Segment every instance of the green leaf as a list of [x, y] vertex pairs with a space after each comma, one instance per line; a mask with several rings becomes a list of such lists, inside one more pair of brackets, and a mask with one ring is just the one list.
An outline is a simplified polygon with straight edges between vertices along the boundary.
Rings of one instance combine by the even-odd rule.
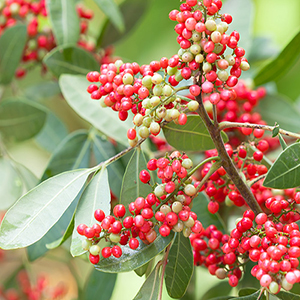
[[228, 283], [227, 281], [225, 282], [220, 282], [215, 285], [211, 288], [203, 295], [201, 299], [203, 300], [215, 298], [225, 296], [223, 295], [227, 295], [231, 292], [232, 288]]
[[45, 124], [41, 131], [35, 136], [35, 141], [42, 147], [46, 150], [50, 152], [54, 152], [58, 146], [68, 134], [68, 132], [67, 128], [63, 122], [50, 110], [47, 110], [47, 116]]
[[[110, 215], [110, 201], [111, 201], [107, 170], [103, 167], [91, 180], [84, 191], [80, 199], [78, 206], [76, 210], [75, 218], [75, 230], [80, 223], [86, 224], [88, 226], [92, 226], [96, 221], [94, 217], [94, 213], [96, 209], [102, 209], [106, 215]], [[83, 238], [77, 232], [77, 230], [73, 231], [71, 247], [70, 251], [73, 256], [78, 256], [86, 252], [82, 247], [82, 242]]]
[[145, 281], [137, 294], [134, 298], [133, 300], [157, 300], [158, 298], [160, 287], [161, 276], [160, 271], [161, 265], [157, 264], [155, 268], [154, 268], [149, 276]]
[[42, 181], [48, 178], [56, 175], [60, 173], [68, 170], [72, 170], [76, 169], [89, 167], [90, 156], [91, 146], [91, 141], [89, 138], [88, 132], [83, 130], [79, 130], [72, 133], [65, 138], [62, 142], [56, 149], [52, 155], [47, 167], [42, 177]]
[[31, 99], [36, 101], [40, 101], [49, 98], [53, 97], [59, 94], [60, 94], [60, 89], [58, 83], [53, 81], [48, 81], [44, 82], [40, 82], [37, 84], [32, 85], [25, 89], [24, 94], [24, 95], [27, 99]]
[[9, 208], [22, 194], [23, 187], [22, 186], [22, 180], [16, 169], [14, 167], [12, 163], [8, 158], [4, 157], [0, 157], [0, 179], [1, 177], [0, 184], [0, 210], [5, 210]]
[[283, 291], [283, 290], [281, 291], [277, 294], [276, 295], [277, 298], [284, 300], [300, 300], [300, 295], [289, 292]]
[[278, 136], [280, 143], [281, 146], [284, 151], [287, 147], [287, 145], [281, 134], [279, 132]]
[[98, 70], [99, 68], [99, 64], [92, 54], [81, 48], [73, 46], [66, 45], [60, 46], [55, 48], [50, 52], [46, 55], [43, 61], [52, 73], [57, 77], [65, 73], [70, 74], [79, 74], [86, 75], [88, 72]]
[[210, 300], [227, 300], [235, 298], [236, 299], [234, 296], [220, 296], [222, 297], [217, 297], [209, 299]]
[[168, 261], [165, 272], [165, 282], [168, 293], [170, 297], [178, 299], [182, 297], [185, 294], [193, 273], [194, 263], [193, 254], [191, 244], [189, 238], [184, 237], [182, 233], [177, 233], [174, 240], [169, 252]]
[[296, 187], [300, 185], [300, 179], [299, 175], [300, 169], [300, 143], [295, 143], [286, 148], [279, 156], [276, 160], [273, 165], [269, 170], [265, 179], [263, 183], [263, 186], [278, 189], [284, 189]]
[[2, 222], [0, 229], [0, 247], [4, 249], [15, 249], [28, 246], [41, 239], [60, 218], [65, 211], [70, 205], [83, 186], [89, 174], [96, 169], [84, 169], [74, 171], [66, 172], [58, 175], [43, 182], [19, 199], [9, 210], [6, 214]]
[[225, 232], [225, 226], [223, 221], [218, 213], [214, 214], [211, 214], [208, 210], [207, 206], [209, 201], [207, 197], [204, 193], [199, 193], [197, 197], [193, 200], [193, 204], [192, 211], [194, 211], [198, 216], [198, 218], [201, 222], [204, 228], [206, 228], [210, 225], [214, 224], [220, 231]]
[[[214, 144], [206, 127], [200, 116], [190, 115], [188, 117], [186, 125], [178, 125], [173, 122], [168, 124], [163, 127], [163, 131], [166, 139], [169, 144], [178, 150], [185, 151], [202, 151], [211, 149], [215, 148]], [[225, 133], [223, 133], [223, 138], [226, 143], [226, 137], [227, 137]]]
[[75, 214], [73, 214], [72, 219], [67, 228], [63, 236], [55, 241], [50, 243], [46, 244], [46, 248], [49, 249], [54, 249], [60, 246], [70, 237], [71, 237], [74, 229], [74, 220]]
[[80, 30], [80, 26], [79, 19], [75, 6], [74, 0], [46, 0], [47, 10], [48, 11], [54, 34], [56, 42], [59, 45], [69, 44], [76, 45], [79, 39]]
[[[113, 144], [109, 141], [100, 137], [100, 136], [96, 134], [92, 136], [93, 142], [92, 149], [96, 159], [96, 163], [98, 164], [112, 157], [117, 154]], [[107, 167], [108, 173], [108, 178], [110, 183], [110, 187], [114, 194], [119, 198], [120, 194], [121, 187], [123, 175], [124, 175], [125, 169], [120, 159], [111, 164]]]
[[[258, 291], [252, 294], [240, 297], [234, 298], [236, 300], [257, 300], [259, 295], [260, 295], [260, 291], [261, 292], [259, 289]], [[263, 298], [259, 298], [262, 300], [263, 300]]]
[[149, 262], [134, 270], [134, 271], [137, 275], [141, 277], [146, 273], [149, 266], [152, 261], [149, 261]]
[[[120, 121], [117, 113], [109, 108], [101, 108], [98, 101], [92, 100], [86, 90], [90, 83], [86, 79], [84, 76], [78, 76], [65, 74], [60, 77], [59, 82], [62, 92], [65, 98], [69, 104], [75, 111], [80, 116], [87, 121], [91, 123], [94, 127], [98, 129], [106, 135], [111, 137], [128, 147], [127, 130], [132, 127], [132, 123], [129, 119], [130, 117], [124, 122]], [[115, 126], [110, 126], [109, 124], [113, 124]]]
[[116, 280], [117, 278], [117, 274], [106, 273], [100, 272], [94, 269], [93, 269], [88, 278], [85, 284], [84, 291], [83, 296], [84, 294], [84, 300], [98, 299], [105, 300], [110, 300], [114, 289]]
[[15, 141], [23, 141], [31, 138], [37, 134], [42, 128], [45, 122], [46, 118], [46, 113], [42, 110], [40, 106], [34, 103], [24, 99], [24, 100], [9, 99], [4, 101], [0, 104], [0, 133], [2, 133], [5, 138]]
[[116, 258], [112, 256], [105, 259], [101, 259], [99, 263], [95, 265], [96, 269], [105, 272], [113, 273], [126, 272], [134, 270], [140, 267], [148, 262], [166, 248], [171, 242], [174, 236], [172, 231], [168, 237], [163, 237], [158, 234], [156, 240], [152, 243], [146, 246], [141, 240], [139, 247], [135, 250], [133, 250], [127, 246], [121, 246], [123, 254], [120, 258]]
[[27, 39], [27, 30], [25, 25], [16, 25], [6, 29], [0, 38], [0, 84], [6, 84], [10, 83], [13, 78], [14, 78], [15, 72], [20, 62], [23, 52]]
[[[120, 197], [120, 202], [126, 207], [138, 197], [145, 197], [153, 191], [150, 185], [142, 183], [139, 178], [139, 174], [143, 169], [147, 169], [147, 162], [140, 148], [135, 149], [127, 166], [123, 179]], [[127, 211], [127, 216], [129, 213]]]
[[[67, 232], [69, 227], [72, 226], [72, 218], [78, 202], [79, 196], [77, 195], [75, 199], [52, 228], [39, 240], [26, 248], [27, 252], [28, 260], [32, 262], [41, 257], [45, 255], [50, 249], [47, 245], [52, 243], [58, 246], [58, 241], [62, 240]], [[74, 227], [74, 222], [73, 225]]]
[[109, 19], [117, 30], [122, 33], [123, 32], [125, 31], [125, 27], [124, 20], [119, 8], [116, 3], [112, 0], [94, 0], [94, 1]]
[[239, 291], [238, 293], [239, 297], [247, 296], [252, 294], [258, 291], [257, 290], [256, 288], [244, 288], [240, 290]]
[[266, 65], [258, 72], [254, 78], [254, 81], [257, 86], [268, 82], [277, 80], [283, 76], [293, 65], [299, 56], [300, 32], [289, 42], [289, 43], [276, 58]]
[[125, 28], [122, 33], [116, 29], [111, 20], [110, 22], [108, 21], [97, 42], [97, 46], [106, 47], [114, 43], [123, 37], [130, 32], [130, 31], [142, 17], [144, 13], [147, 9], [149, 5], [148, 1], [132, 0], [125, 0], [120, 6], [121, 13], [123, 16]]
[[265, 120], [267, 124], [273, 124], [276, 122], [279, 124], [280, 128], [294, 132], [299, 132], [300, 124], [300, 115], [299, 113], [289, 99], [281, 95], [268, 95], [260, 101], [258, 106], [258, 110], [261, 115], [263, 120]]

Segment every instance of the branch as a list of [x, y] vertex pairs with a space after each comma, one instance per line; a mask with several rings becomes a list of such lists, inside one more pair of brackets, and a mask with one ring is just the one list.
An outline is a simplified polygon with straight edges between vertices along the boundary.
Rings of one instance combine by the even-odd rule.
[[[265, 130], [273, 132], [272, 131], [277, 127], [275, 126], [264, 125], [258, 124], [243, 123], [235, 122], [230, 122], [224, 121], [219, 124], [219, 130], [222, 130], [226, 128], [234, 128], [243, 127], [257, 129], [261, 129]], [[295, 133], [281, 129], [279, 127], [279, 133], [280, 133], [289, 137], [300, 139], [300, 134]]]

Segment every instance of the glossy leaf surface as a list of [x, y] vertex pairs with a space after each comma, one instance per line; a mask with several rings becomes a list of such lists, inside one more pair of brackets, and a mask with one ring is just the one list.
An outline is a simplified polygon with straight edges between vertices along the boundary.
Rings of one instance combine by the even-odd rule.
[[31, 138], [37, 134], [42, 128], [45, 122], [46, 118], [46, 112], [41, 109], [41, 107], [27, 100], [8, 99], [4, 101], [0, 104], [0, 131], [4, 137], [10, 140], [15, 141], [23, 141]]
[[[178, 150], [185, 151], [202, 151], [211, 149], [215, 147], [213, 142], [206, 127], [204, 123], [200, 117], [195, 115], [189, 115], [187, 121], [186, 125], [178, 125], [173, 122], [168, 124], [163, 127], [163, 131], [168, 143], [172, 146]], [[226, 134], [222, 134], [223, 138], [226, 143]]]
[[300, 185], [300, 176], [299, 178], [300, 170], [300, 143], [295, 143], [286, 148], [279, 156], [276, 160], [273, 165], [269, 170], [263, 184], [266, 187], [274, 188], [279, 189], [284, 189], [296, 187]]
[[43, 182], [19, 199], [9, 210], [6, 214], [2, 222], [0, 229], [0, 247], [4, 249], [15, 249], [28, 246], [32, 244], [43, 237], [48, 231], [60, 218], [64, 212], [70, 205], [77, 195], [85, 182], [88, 176], [94, 169], [84, 169], [80, 170], [67, 172], [58, 175]]
[[59, 45], [69, 44], [76, 45], [79, 39], [80, 29], [79, 18], [75, 6], [75, 0], [46, 0], [47, 9], [51, 21], [56, 42]]
[[193, 273], [194, 264], [193, 263], [194, 259], [191, 244], [189, 238], [184, 237], [182, 233], [177, 233], [170, 249], [168, 259], [168, 263], [166, 267], [165, 274], [165, 281], [167, 290], [169, 295], [173, 298], [177, 299], [181, 298], [185, 294]]
[[8, 84], [14, 78], [15, 72], [20, 62], [23, 52], [27, 39], [27, 30], [25, 25], [14, 25], [14, 26], [6, 29], [2, 34], [0, 38], [0, 84]]
[[59, 46], [48, 53], [45, 57], [43, 61], [52, 73], [57, 77], [63, 74], [80, 74], [85, 75], [91, 71], [95, 71], [99, 69], [99, 64], [96, 60], [92, 54], [81, 48], [73, 46]]
[[[76, 113], [84, 119], [89, 122], [95, 127], [108, 136], [113, 137], [117, 141], [127, 146], [128, 146], [127, 135], [127, 130], [132, 127], [132, 123], [129, 119], [130, 117], [124, 122], [120, 121], [116, 112], [109, 108], [101, 108], [98, 101], [92, 100], [86, 90], [89, 84], [89, 83], [84, 76], [78, 76], [65, 74], [60, 77], [59, 83], [63, 94], [70, 106], [74, 109]], [[108, 126], [108, 124], [114, 124], [114, 126]]]
[[[142, 183], [139, 178], [139, 174], [143, 169], [147, 169], [147, 162], [143, 153], [140, 148], [136, 148], [127, 166], [123, 179], [120, 197], [120, 202], [126, 207], [138, 197], [143, 197], [145, 198], [148, 194], [152, 192], [151, 185]], [[127, 216], [131, 213], [127, 212]]]
[[120, 258], [116, 258], [112, 256], [105, 259], [101, 259], [99, 263], [94, 267], [98, 270], [111, 273], [126, 272], [134, 270], [140, 267], [148, 262], [162, 251], [169, 245], [173, 238], [174, 234], [173, 232], [167, 237], [163, 237], [158, 234], [157, 238], [152, 244], [146, 245], [140, 241], [140, 245], [135, 251], [126, 246], [121, 246], [123, 253]]
[[157, 264], [145, 281], [137, 294], [134, 298], [133, 300], [157, 300], [158, 298], [160, 286], [161, 274], [161, 266]]
[[106, 215], [110, 215], [110, 201], [111, 201], [107, 170], [103, 168], [93, 177], [83, 192], [80, 199], [78, 206], [76, 210], [75, 219], [75, 230], [73, 231], [71, 249], [71, 254], [74, 256], [79, 256], [85, 252], [82, 247], [82, 241], [84, 238], [78, 234], [76, 229], [79, 224], [86, 224], [87, 226], [91, 226], [97, 222], [94, 217], [94, 213], [96, 209], [102, 209]]

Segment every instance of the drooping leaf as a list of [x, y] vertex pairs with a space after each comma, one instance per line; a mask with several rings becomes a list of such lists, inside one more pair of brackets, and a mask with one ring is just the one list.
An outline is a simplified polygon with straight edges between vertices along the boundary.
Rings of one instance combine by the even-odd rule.
[[63, 74], [79, 74], [86, 75], [88, 72], [98, 70], [99, 68], [99, 64], [96, 60], [92, 54], [81, 48], [74, 46], [66, 45], [57, 47], [50, 52], [46, 55], [43, 61], [49, 69], [57, 78]]
[[62, 143], [58, 146], [54, 152], [42, 177], [42, 181], [48, 178], [56, 175], [60, 173], [68, 170], [72, 170], [76, 169], [89, 167], [91, 142], [89, 138], [88, 132], [83, 130], [79, 130], [72, 133], [64, 139]]
[[240, 38], [239, 42], [242, 47], [246, 50], [246, 56], [251, 46], [252, 38], [252, 30], [253, 26], [252, 25], [254, 17], [254, 6], [252, 1], [244, 0], [227, 0], [222, 7], [222, 11], [232, 15], [235, 25], [233, 30], [237, 30], [240, 34]]
[[285, 291], [281, 290], [277, 295], [276, 293], [276, 297], [283, 300], [298, 300], [300, 299], [300, 295]]
[[155, 268], [154, 268], [149, 276], [145, 281], [137, 294], [134, 298], [133, 300], [157, 300], [158, 298], [160, 287], [161, 275], [160, 273], [161, 265], [157, 264]]
[[22, 181], [23, 185], [23, 191], [26, 192], [30, 190], [34, 187], [39, 183], [39, 180], [31, 171], [21, 164], [14, 161], [13, 162], [14, 168], [16, 169]]
[[109, 19], [114, 26], [120, 33], [124, 32], [125, 28], [124, 20], [121, 12], [119, 8], [115, 2], [110, 0], [94, 0], [95, 2]]
[[42, 129], [35, 138], [35, 140], [39, 145], [45, 149], [50, 152], [53, 152], [62, 141], [68, 135], [68, 131], [65, 125], [51, 110], [47, 110], [47, 116], [45, 124]]
[[214, 224], [220, 231], [225, 232], [225, 226], [223, 221], [218, 213], [214, 214], [211, 214], [208, 210], [207, 206], [209, 201], [207, 197], [204, 193], [199, 193], [197, 197], [193, 200], [193, 204], [192, 211], [193, 211], [197, 214], [198, 218], [201, 222], [204, 228], [208, 227], [210, 225]]
[[58, 175], [43, 182], [19, 199], [9, 210], [6, 214], [1, 224], [0, 231], [0, 247], [4, 249], [15, 249], [28, 246], [32, 244], [43, 237], [49, 230], [60, 218], [65, 211], [70, 205], [83, 186], [89, 174], [96, 169], [82, 169], [63, 173]]
[[23, 141], [31, 138], [37, 134], [42, 128], [45, 122], [46, 118], [46, 112], [42, 110], [40, 106], [27, 100], [8, 99], [4, 101], [0, 104], [0, 131], [3, 136], [8, 139], [15, 141]]
[[123, 179], [120, 197], [120, 202], [126, 207], [138, 197], [145, 197], [153, 191], [150, 185], [142, 183], [139, 178], [139, 174], [143, 169], [147, 169], [147, 162], [142, 151], [138, 148], [134, 150], [134, 151], [125, 171]]
[[224, 295], [228, 295], [232, 289], [232, 287], [227, 283], [229, 282], [219, 282], [211, 288], [202, 296], [201, 300], [211, 299], [224, 296]]
[[0, 210], [5, 210], [9, 208], [22, 194], [23, 187], [22, 184], [22, 180], [20, 176], [9, 159], [5, 157], [0, 157]]
[[165, 282], [168, 293], [170, 297], [177, 299], [181, 298], [185, 294], [193, 273], [194, 263], [193, 254], [190, 239], [183, 236], [182, 231], [181, 233], [177, 233], [170, 249], [168, 258], [168, 262], [165, 271]]
[[[104, 109], [100, 107], [98, 101], [92, 100], [86, 90], [89, 84], [84, 76], [76, 75], [71, 75], [65, 74], [60, 77], [59, 82], [62, 92], [65, 98], [69, 104], [82, 118], [91, 123], [94, 127], [98, 129], [106, 135], [111, 137], [128, 147], [127, 130], [132, 127], [132, 123], [128, 118], [125, 122], [120, 121], [118, 114], [109, 108]], [[112, 124], [115, 126], [108, 126], [108, 124]]]
[[[96, 134], [92, 137], [93, 141], [92, 149], [96, 159], [96, 163], [98, 164], [112, 157], [117, 153], [112, 143]], [[108, 173], [108, 178], [110, 183], [110, 187], [114, 194], [119, 198], [122, 183], [122, 179], [125, 171], [125, 169], [120, 159], [111, 164], [107, 167]]]
[[57, 45], [61, 45], [68, 44], [75, 45], [79, 39], [80, 29], [79, 18], [75, 6], [75, 0], [46, 0], [47, 10], [48, 11], [54, 34]]
[[108, 21], [97, 42], [97, 46], [106, 47], [114, 43], [123, 37], [130, 32], [130, 31], [143, 15], [147, 8], [149, 4], [147, 1], [131, 0], [125, 0], [120, 6], [121, 13], [124, 19], [125, 31], [121, 33], [121, 32], [114, 27], [112, 21]]
[[134, 271], [138, 276], [142, 277], [146, 272], [149, 267], [149, 266], [152, 261], [149, 261], [148, 263], [134, 270]]
[[265, 120], [267, 124], [272, 125], [276, 122], [279, 124], [280, 128], [294, 132], [299, 132], [300, 124], [300, 115], [297, 111], [293, 104], [285, 97], [281, 95], [268, 95], [260, 101], [258, 106], [258, 110], [261, 115], [263, 120]]
[[[236, 300], [256, 300], [258, 299], [258, 295], [259, 296], [261, 291], [259, 289], [258, 291], [252, 294], [240, 297], [234, 298]], [[262, 297], [261, 299], [260, 297], [261, 300], [266, 299]]]
[[[169, 144], [178, 150], [185, 151], [202, 151], [211, 149], [215, 147], [213, 142], [206, 127], [204, 123], [200, 117], [196, 115], [189, 115], [187, 121], [186, 125], [178, 125], [173, 122], [168, 124], [163, 127], [163, 131], [166, 139]], [[223, 133], [222, 135], [225, 142], [226, 142], [226, 134]]]
[[10, 83], [14, 76], [17, 68], [21, 59], [23, 52], [27, 39], [27, 30], [25, 25], [16, 25], [6, 29], [3, 33], [0, 38], [0, 84], [6, 84]]
[[58, 247], [64, 243], [70, 236], [71, 238], [74, 228], [74, 220], [75, 214], [73, 214], [72, 219], [62, 237], [55, 241], [50, 243], [46, 244], [47, 249], [54, 249]]
[[299, 175], [300, 169], [300, 143], [295, 143], [286, 148], [279, 156], [276, 160], [273, 165], [269, 170], [263, 184], [266, 187], [274, 188], [279, 189], [284, 189], [296, 187], [300, 185], [300, 179]]
[[82, 237], [78, 234], [76, 229], [79, 224], [85, 224], [88, 226], [92, 226], [96, 221], [94, 217], [94, 213], [96, 209], [102, 209], [106, 216], [110, 214], [111, 201], [107, 170], [103, 167], [92, 179], [89, 183], [84, 191], [80, 199], [78, 206], [76, 210], [75, 219], [75, 230], [73, 231], [71, 247], [71, 254], [74, 256], [78, 256], [86, 252], [82, 247]]
[[104, 273], [93, 269], [88, 278], [85, 284], [84, 291], [83, 296], [84, 294], [84, 299], [82, 300], [86, 300], [97, 299], [101, 297], [101, 300], [110, 300], [115, 284], [117, 278], [117, 274], [108, 273]]
[[277, 80], [283, 76], [292, 66], [299, 56], [300, 31], [289, 43], [276, 58], [266, 65], [258, 72], [254, 78], [254, 81], [257, 86], [272, 81]]
[[239, 291], [238, 293], [239, 297], [242, 297], [250, 295], [258, 291], [257, 290], [256, 288], [244, 288], [240, 290]]
[[171, 242], [174, 236], [172, 231], [168, 237], [163, 237], [159, 234], [154, 242], [146, 246], [141, 240], [139, 247], [135, 250], [133, 250], [127, 246], [121, 246], [123, 254], [120, 258], [116, 258], [112, 256], [105, 259], [101, 259], [99, 263], [95, 265], [96, 269], [105, 272], [113, 273], [126, 272], [134, 270], [140, 267], [148, 262], [166, 248]]
[[28, 87], [24, 92], [25, 97], [32, 100], [39, 101], [56, 96], [60, 93], [60, 89], [58, 83], [53, 81], [48, 81], [44, 82], [39, 82], [38, 84], [34, 84]]
[[[41, 257], [45, 255], [50, 248], [46, 246], [49, 244], [54, 243], [53, 247], [55, 245], [59, 246], [59, 243], [56, 241], [63, 239], [70, 225], [72, 225], [72, 217], [76, 208], [79, 198], [78, 194], [75, 199], [52, 228], [39, 240], [26, 248], [28, 260], [32, 262]], [[74, 222], [73, 225], [74, 227]]]

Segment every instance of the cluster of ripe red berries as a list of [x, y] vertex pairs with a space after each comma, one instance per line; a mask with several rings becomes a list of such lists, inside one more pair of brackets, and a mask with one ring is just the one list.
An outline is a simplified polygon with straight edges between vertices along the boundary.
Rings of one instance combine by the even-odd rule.
[[22, 299], [27, 300], [57, 300], [62, 299], [66, 295], [67, 289], [64, 283], [60, 283], [54, 287], [50, 287], [45, 276], [39, 274], [34, 284], [30, 279], [28, 274], [24, 269], [17, 274], [17, 288], [12, 288], [5, 290], [0, 288], [0, 298], [4, 300], [18, 300]]
[[[196, 187], [189, 183], [182, 182], [182, 179], [187, 180], [187, 169], [192, 168], [192, 163], [190, 159], [176, 151], [169, 158], [151, 159], [147, 165], [148, 169], [152, 171], [157, 170], [158, 177], [161, 178], [163, 183], [153, 188], [153, 193], [148, 194], [145, 198], [139, 197], [133, 202], [129, 203], [128, 210], [131, 215], [127, 216], [125, 206], [121, 204], [116, 205], [113, 210], [113, 215], [106, 216], [101, 209], [97, 209], [94, 214], [95, 219], [99, 222], [89, 227], [84, 224], [78, 225], [77, 232], [81, 235], [86, 237], [87, 239], [83, 241], [83, 248], [89, 251], [89, 258], [92, 264], [97, 264], [100, 259], [100, 253], [103, 258], [107, 258], [112, 255], [118, 258], [122, 255], [122, 249], [118, 244], [125, 246], [127, 245], [134, 250], [138, 248], [140, 244], [140, 240], [146, 244], [153, 243], [157, 236], [156, 226], [160, 235], [164, 237], [168, 236], [172, 230], [176, 232], [183, 232], [184, 236], [188, 237], [192, 232], [196, 233], [200, 233], [203, 229], [201, 222], [197, 220], [197, 216], [189, 207], [193, 198], [196, 194]], [[148, 184], [151, 178], [150, 173], [146, 170], [142, 170], [139, 175], [141, 182]], [[99, 243], [103, 238], [112, 245], [101, 248]]]
[[100, 104], [104, 107], [109, 107], [118, 112], [120, 120], [125, 121], [128, 117], [129, 111], [134, 114], [133, 118], [134, 128], [129, 129], [127, 135], [130, 145], [136, 145], [138, 138], [138, 134], [142, 138], [147, 138], [150, 134], [157, 135], [160, 131], [160, 127], [159, 123], [163, 121], [174, 121], [182, 125], [186, 124], [187, 118], [186, 114], [182, 112], [186, 107], [190, 111], [195, 111], [198, 107], [197, 101], [192, 101], [187, 104], [183, 104], [180, 98], [176, 97], [176, 90], [170, 84], [166, 82], [167, 76], [167, 69], [170, 63], [168, 59], [164, 57], [159, 61], [153, 61], [148, 65], [139, 66], [136, 62], [124, 64], [121, 60], [117, 60], [115, 63], [103, 64], [100, 69], [100, 73], [96, 71], [87, 74], [88, 81], [92, 82], [86, 90], [91, 94], [91, 99], [100, 100]]
[[245, 211], [242, 218], [237, 222], [236, 227], [231, 231], [230, 236], [224, 234], [216, 229], [214, 225], [210, 226], [200, 234], [192, 234], [190, 237], [194, 253], [194, 261], [195, 265], [202, 265], [206, 266], [211, 274], [216, 276], [220, 279], [229, 278], [229, 285], [236, 286], [242, 274], [242, 265], [249, 259], [257, 264], [251, 269], [251, 274], [259, 280], [262, 287], [268, 288], [271, 293], [275, 294], [279, 292], [282, 286], [285, 290], [290, 290], [296, 282], [300, 282], [300, 272], [297, 268], [299, 264], [298, 258], [300, 257], [300, 237], [299, 226], [294, 222], [300, 219], [299, 212], [294, 208], [294, 204], [300, 204], [300, 194], [298, 191], [291, 200], [279, 200], [275, 197], [268, 198], [265, 205], [270, 209], [271, 214], [260, 213], [255, 217], [254, 213], [250, 210]]
[[[194, 96], [198, 96], [201, 92], [205, 94], [209, 94], [208, 99], [212, 104], [218, 104], [221, 100], [225, 101], [234, 100], [234, 94], [231, 90], [237, 83], [242, 71], [247, 71], [250, 67], [245, 56], [245, 50], [237, 45], [241, 35], [236, 30], [227, 35], [228, 26], [232, 21], [232, 17], [227, 14], [220, 15], [218, 12], [222, 6], [222, 0], [207, 0], [201, 1], [191, 0], [181, 4], [180, 11], [176, 10], [171, 11], [169, 15], [170, 19], [178, 22], [174, 29], [178, 35], [177, 40], [181, 48], [168, 62], [172, 62], [168, 71], [170, 76], [171, 83], [175, 83], [184, 79], [188, 79], [192, 76], [201, 76], [201, 88], [197, 85], [190, 86], [190, 93]], [[230, 53], [226, 54], [225, 52], [229, 47]]]
[[[45, 0], [34, 1], [26, 0], [8, 0], [0, 3], [0, 36], [6, 29], [19, 23], [23, 23], [27, 25], [27, 31], [28, 39], [24, 51], [22, 59], [23, 66], [18, 68], [16, 72], [16, 77], [19, 78], [23, 77], [26, 73], [26, 69], [31, 67], [32, 63], [42, 61], [43, 57], [51, 50], [57, 46], [51, 29], [44, 25], [42, 29], [40, 27], [43, 19], [48, 16], [45, 3]], [[78, 45], [90, 51], [94, 51], [94, 46], [86, 42], [84, 35], [87, 31], [88, 27], [88, 20], [92, 18], [93, 14], [91, 10], [83, 8], [82, 6], [78, 6], [77, 9], [78, 16], [81, 18], [80, 23], [81, 37], [78, 43]]]

